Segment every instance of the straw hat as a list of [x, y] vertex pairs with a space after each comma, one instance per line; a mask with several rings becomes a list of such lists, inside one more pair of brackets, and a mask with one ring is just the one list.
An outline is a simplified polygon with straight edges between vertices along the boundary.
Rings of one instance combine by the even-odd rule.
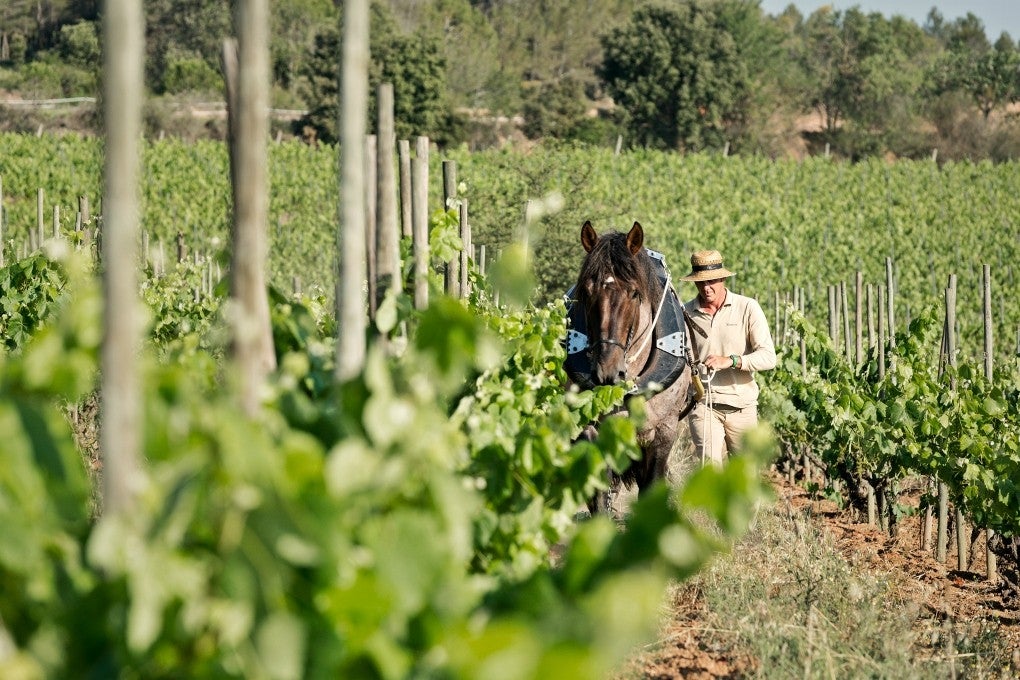
[[705, 250], [695, 252], [690, 256], [692, 271], [680, 280], [695, 282], [726, 278], [736, 275], [724, 268], [722, 254], [716, 250]]

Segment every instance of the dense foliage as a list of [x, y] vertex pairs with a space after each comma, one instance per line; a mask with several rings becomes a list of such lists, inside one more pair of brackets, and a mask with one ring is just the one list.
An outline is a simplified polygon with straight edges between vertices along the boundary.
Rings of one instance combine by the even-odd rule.
[[[978, 361], [966, 359], [957, 366], [938, 350], [944, 313], [934, 305], [921, 314], [880, 353], [877, 343], [859, 365], [834, 348], [832, 341], [793, 311], [797, 337], [804, 337], [804, 364], [798, 342], [783, 346], [778, 368], [764, 377], [764, 412], [777, 429], [785, 453], [796, 462], [805, 454], [824, 469], [829, 486], [824, 492], [864, 508], [866, 487], [874, 489], [896, 521], [898, 484], [907, 477], [926, 475], [948, 485], [950, 501], [977, 527], [993, 530], [1013, 543], [1020, 534], [1020, 495], [1015, 481], [1020, 470], [1020, 354], [996, 366], [992, 378], [986, 377]], [[1000, 551], [1012, 571], [1018, 567], [1015, 553], [1009, 548]], [[923, 501], [931, 508], [934, 499], [929, 494]], [[888, 370], [880, 371], [879, 361], [887, 362]]]
[[749, 89], [749, 64], [741, 60], [738, 44], [716, 5], [689, 1], [667, 6], [649, 6], [636, 11], [630, 23], [611, 32], [603, 40], [605, 55], [599, 71], [608, 93], [628, 114], [629, 133], [642, 145], [684, 151], [693, 151], [722, 147], [726, 139], [726, 123], [738, 116]]
[[[637, 455], [633, 420], [609, 417], [597, 442], [571, 443], [584, 424], [621, 403], [625, 389], [616, 386], [582, 394], [563, 391], [563, 304], [542, 309], [494, 308], [484, 290], [469, 304], [440, 297], [426, 311], [406, 317], [413, 334], [403, 355], [389, 358], [375, 347], [361, 376], [343, 384], [332, 380], [332, 327], [319, 305], [273, 294], [273, 320], [279, 364], [258, 419], [246, 419], [230, 389], [230, 366], [216, 350], [219, 322], [195, 324], [169, 345], [155, 332], [145, 360], [145, 468], [136, 507], [130, 514], [94, 515], [88, 476], [59, 404], [81, 400], [95, 385], [100, 303], [97, 281], [79, 256], [61, 263], [69, 281], [40, 327], [18, 350], [0, 354], [0, 417], [5, 433], [0, 479], [0, 517], [8, 530], [0, 548], [0, 640], [0, 673], [6, 677], [377, 678], [435, 677], [508, 678], [601, 677], [654, 628], [667, 579], [687, 576], [746, 527], [763, 492], [757, 467], [771, 452], [767, 438], [751, 444], [749, 455], [724, 468], [699, 471], [674, 500], [664, 484], [637, 502], [624, 532], [605, 516], [578, 524], [575, 515], [611, 466], [618, 468]], [[145, 296], [159, 328], [167, 316], [207, 319], [209, 314], [152, 302], [161, 295], [180, 300], [197, 283], [189, 269], [154, 283]], [[693, 524], [687, 513], [700, 510], [712, 524]], [[551, 560], [555, 543], [563, 544], [562, 557]], [[47, 279], [41, 277], [36, 291], [46, 296]]]
[[[996, 355], [1011, 353], [1020, 321], [1020, 306], [1010, 292], [1018, 282], [1020, 194], [1016, 193], [1020, 164], [888, 162], [841, 163], [822, 158], [799, 162], [700, 154], [686, 156], [652, 151], [622, 152], [550, 144], [526, 154], [509, 151], [431, 153], [431, 176], [440, 177], [442, 160], [455, 160], [476, 244], [485, 244], [490, 259], [519, 236], [527, 201], [547, 196], [560, 196], [560, 212], [536, 216], [530, 225], [539, 300], [551, 301], [569, 289], [581, 260], [579, 226], [589, 218], [599, 231], [628, 228], [636, 219], [645, 227], [649, 246], [665, 254], [675, 276], [685, 273], [689, 253], [696, 248], [720, 248], [734, 272], [737, 291], [757, 295], [771, 313], [776, 293], [786, 296], [795, 286], [806, 289], [808, 315], [823, 327], [827, 316], [826, 286], [851, 281], [859, 269], [869, 285], [885, 283], [885, 258], [892, 257], [895, 273], [895, 318], [900, 329], [940, 294], [950, 273], [959, 275], [961, 346], [968, 353], [979, 347], [981, 265], [992, 265]], [[175, 260], [177, 234], [182, 232], [185, 255], [221, 256], [227, 245], [229, 209], [226, 150], [211, 142], [189, 145], [169, 140], [145, 145], [142, 228], [148, 233], [149, 259]], [[279, 290], [291, 291], [296, 277], [304, 290], [332, 297], [330, 244], [335, 242], [336, 149], [285, 143], [270, 147], [270, 279]], [[101, 148], [97, 140], [68, 137], [2, 135], [0, 143], [12, 153], [0, 157], [5, 199], [7, 253], [20, 252], [35, 222], [37, 188], [44, 187], [47, 216], [59, 204], [63, 232], [72, 231], [78, 196], [98, 197]], [[442, 205], [438, 181], [431, 186], [430, 206]], [[694, 290], [680, 285], [681, 297], [693, 296]]]
[[[371, 19], [369, 84], [370, 94], [369, 120], [376, 121], [376, 99], [378, 86], [383, 83], [392, 84], [395, 130], [400, 139], [410, 138], [415, 131], [426, 130], [441, 143], [450, 142], [454, 131], [453, 115], [446, 97], [446, 66], [440, 40], [423, 32], [405, 36], [397, 29], [389, 15], [378, 5], [374, 5]], [[305, 63], [303, 73], [308, 82], [306, 97], [310, 111], [296, 123], [313, 131], [316, 139], [333, 144], [338, 140], [339, 102], [339, 85], [337, 77], [337, 65], [340, 52], [340, 32], [332, 25], [316, 35], [312, 53]]]

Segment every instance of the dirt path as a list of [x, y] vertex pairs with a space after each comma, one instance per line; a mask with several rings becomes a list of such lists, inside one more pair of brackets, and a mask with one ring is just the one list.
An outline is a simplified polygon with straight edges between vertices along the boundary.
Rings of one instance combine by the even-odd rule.
[[[955, 539], [945, 565], [920, 548], [920, 516], [913, 514], [901, 519], [896, 537], [860, 521], [851, 511], [841, 510], [832, 501], [812, 499], [803, 488], [788, 483], [781, 475], [771, 475], [778, 499], [772, 511], [786, 515], [796, 523], [807, 522], [839, 553], [853, 571], [875, 575], [890, 588], [889, 597], [901, 611], [910, 611], [913, 623], [908, 633], [914, 640], [911, 656], [946, 669], [946, 674], [931, 677], [1020, 677], [1020, 613], [1016, 603], [999, 588], [985, 579], [984, 540], [978, 542], [968, 570], [956, 570]], [[708, 585], [696, 582], [680, 585], [672, 596], [672, 609], [657, 641], [644, 650], [623, 670], [622, 678], [681, 678], [702, 679], [781, 676], [762, 666], [752, 653], [744, 651], [735, 631], [720, 623], [707, 606], [704, 591]], [[946, 648], [947, 629], [964, 641], [991, 634], [992, 651], [983, 653], [995, 659], [994, 668], [975, 674], [968, 664], [976, 654]], [[917, 497], [905, 499], [916, 507]]]

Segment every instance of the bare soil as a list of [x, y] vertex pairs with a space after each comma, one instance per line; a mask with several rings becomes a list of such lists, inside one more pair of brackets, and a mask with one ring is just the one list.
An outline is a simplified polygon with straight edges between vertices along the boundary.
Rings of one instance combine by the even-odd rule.
[[[918, 610], [916, 654], [920, 657], [932, 656], [940, 652], [925, 645], [929, 634], [944, 628], [949, 622], [958, 629], [993, 629], [1013, 669], [1020, 669], [1020, 616], [1014, 596], [999, 584], [989, 582], [985, 576], [985, 549], [983, 537], [973, 544], [973, 555], [966, 569], [958, 569], [955, 540], [951, 535], [946, 563], [939, 563], [932, 552], [921, 549], [921, 516], [915, 513], [899, 520], [894, 536], [862, 520], [855, 511], [840, 508], [832, 501], [812, 497], [808, 491], [774, 472], [769, 475], [776, 491], [778, 507], [786, 506], [791, 515], [805, 517], [829, 537], [845, 560], [857, 569], [898, 576], [890, 579], [894, 599]], [[650, 679], [685, 678], [701, 680], [755, 676], [760, 670], [757, 660], [734, 645], [719, 642], [729, 631], [713, 630], [703, 598], [697, 588], [679, 588], [674, 597], [672, 616], [662, 627], [659, 640], [633, 659], [623, 675]], [[919, 491], [900, 498], [900, 502], [917, 507]]]

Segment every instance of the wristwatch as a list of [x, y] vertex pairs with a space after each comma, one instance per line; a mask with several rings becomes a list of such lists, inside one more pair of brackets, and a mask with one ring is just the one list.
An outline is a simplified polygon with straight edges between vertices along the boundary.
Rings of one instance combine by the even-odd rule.
[[738, 367], [739, 357], [739, 356], [735, 354], [732, 354], [728, 356], [731, 360], [732, 364], [732, 368], [736, 369]]

